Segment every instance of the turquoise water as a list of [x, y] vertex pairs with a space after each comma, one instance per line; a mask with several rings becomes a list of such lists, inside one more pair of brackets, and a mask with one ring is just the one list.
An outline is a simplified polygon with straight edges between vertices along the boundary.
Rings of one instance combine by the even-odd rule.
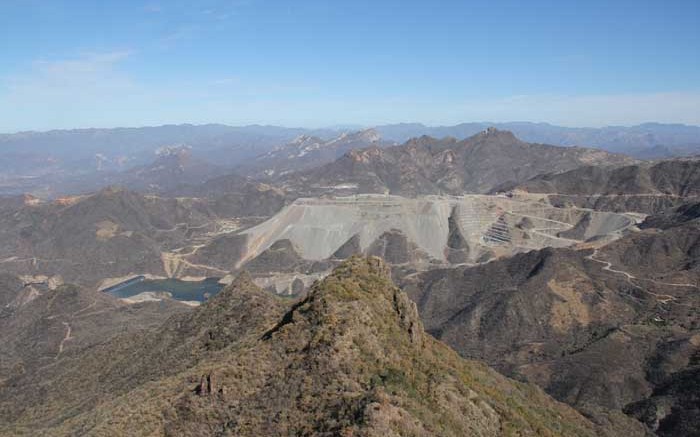
[[208, 278], [202, 281], [184, 281], [176, 279], [170, 279], [148, 280], [141, 278], [140, 279], [117, 285], [110, 288], [104, 291], [118, 298], [127, 298], [148, 291], [163, 292], [167, 292], [171, 293], [173, 298], [177, 300], [203, 302], [220, 291], [224, 286], [218, 283], [220, 278]]

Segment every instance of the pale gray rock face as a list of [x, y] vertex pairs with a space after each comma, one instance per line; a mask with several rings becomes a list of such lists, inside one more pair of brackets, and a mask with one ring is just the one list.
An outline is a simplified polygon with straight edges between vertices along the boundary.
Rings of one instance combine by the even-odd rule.
[[347, 197], [312, 199], [299, 199], [268, 220], [241, 233], [246, 236], [246, 246], [236, 266], [243, 267], [282, 240], [288, 240], [301, 259], [315, 261], [339, 258], [355, 253], [380, 254], [394, 264], [435, 262], [440, 263], [476, 263], [482, 260], [545, 247], [568, 247], [590, 239], [613, 238], [624, 230], [634, 225], [634, 219], [624, 214], [577, 209], [554, 208], [546, 203], [546, 196], [523, 195], [513, 197], [480, 195], [456, 196], [429, 196], [414, 198], [384, 195], [360, 195]]

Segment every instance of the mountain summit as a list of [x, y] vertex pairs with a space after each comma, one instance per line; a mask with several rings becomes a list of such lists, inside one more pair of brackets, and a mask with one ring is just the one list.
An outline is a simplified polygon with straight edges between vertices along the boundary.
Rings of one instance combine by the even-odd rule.
[[494, 140], [498, 140], [504, 143], [510, 143], [519, 141], [514, 134], [510, 131], [504, 130], [500, 130], [495, 127], [488, 127], [487, 129], [479, 133], [472, 137], [474, 140], [485, 139]]

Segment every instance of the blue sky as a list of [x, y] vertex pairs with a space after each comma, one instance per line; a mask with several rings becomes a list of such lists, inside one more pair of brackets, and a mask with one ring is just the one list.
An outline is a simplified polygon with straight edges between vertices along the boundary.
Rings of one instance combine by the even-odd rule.
[[0, 131], [86, 127], [136, 126], [175, 123], [273, 124], [316, 127], [340, 124], [367, 125], [416, 121], [431, 124], [451, 124], [466, 121], [542, 121], [571, 126], [628, 125], [648, 121], [700, 124], [700, 1], [488, 1], [271, 1], [257, 0], [198, 1], [32, 1], [0, 0]]

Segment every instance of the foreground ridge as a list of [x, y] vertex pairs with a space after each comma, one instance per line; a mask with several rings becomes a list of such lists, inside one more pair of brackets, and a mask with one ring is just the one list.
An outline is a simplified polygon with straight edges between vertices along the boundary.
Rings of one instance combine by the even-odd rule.
[[[291, 306], [275, 323], [259, 323], [245, 329], [239, 341], [234, 336], [242, 327], [223, 328], [234, 315], [249, 312], [248, 304], [253, 301], [259, 311], [266, 300], [261, 291], [244, 276], [210, 302], [198, 309], [189, 320], [176, 325], [189, 327], [184, 332], [206, 339], [225, 329], [226, 340], [197, 353], [201, 359], [192, 366], [139, 384], [130, 391], [49, 427], [51, 435], [73, 435], [77, 432], [93, 435], [219, 435], [258, 436], [262, 435], [377, 436], [551, 435], [572, 436], [615, 435], [595, 426], [573, 409], [555, 401], [532, 385], [512, 381], [482, 364], [460, 358], [454, 351], [425, 333], [414, 303], [392, 283], [389, 269], [380, 258], [352, 257], [334, 270], [332, 274], [312, 286], [306, 298]], [[150, 349], [159, 350], [163, 347], [152, 343]], [[154, 354], [152, 361], [164, 359]]]

